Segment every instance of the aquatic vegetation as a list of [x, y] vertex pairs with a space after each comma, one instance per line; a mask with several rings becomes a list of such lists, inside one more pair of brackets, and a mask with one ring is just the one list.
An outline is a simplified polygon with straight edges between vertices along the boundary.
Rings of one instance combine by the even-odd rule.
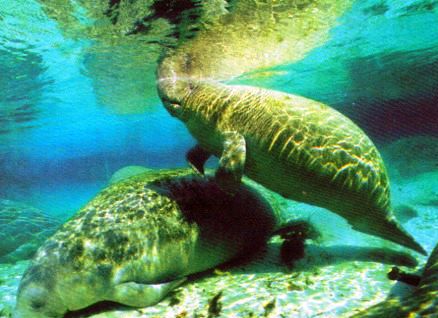
[[222, 291], [221, 291], [215, 295], [209, 302], [208, 307], [208, 318], [210, 318], [219, 317], [221, 313], [222, 307], [220, 300], [222, 296]]
[[265, 310], [263, 315], [264, 317], [268, 317], [272, 312], [275, 308], [276, 304], [276, 300], [275, 298], [273, 299], [267, 303], [263, 305], [264, 309]]

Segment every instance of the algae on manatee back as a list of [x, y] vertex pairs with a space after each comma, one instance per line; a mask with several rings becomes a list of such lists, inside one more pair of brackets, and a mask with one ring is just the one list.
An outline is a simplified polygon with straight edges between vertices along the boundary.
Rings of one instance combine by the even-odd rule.
[[[17, 299], [16, 318], [61, 317], [65, 312], [78, 310], [102, 301], [111, 301], [134, 307], [144, 307], [157, 303], [171, 290], [180, 284], [187, 275], [201, 272], [240, 256], [245, 256], [259, 250], [279, 225], [275, 213], [261, 196], [249, 187], [242, 184], [234, 197], [224, 193], [213, 180], [195, 175], [188, 169], [155, 171], [151, 170], [116, 183], [103, 190], [48, 240], [38, 252], [31, 265], [22, 278]], [[38, 303], [38, 309], [32, 304]]]

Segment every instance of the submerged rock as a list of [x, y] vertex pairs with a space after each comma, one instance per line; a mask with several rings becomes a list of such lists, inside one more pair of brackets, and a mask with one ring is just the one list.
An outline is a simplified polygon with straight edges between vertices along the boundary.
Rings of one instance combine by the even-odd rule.
[[35, 208], [22, 203], [4, 199], [0, 199], [0, 262], [12, 262], [20, 260], [32, 258], [38, 247], [53, 233], [60, 224], [59, 220], [45, 214], [41, 211]]

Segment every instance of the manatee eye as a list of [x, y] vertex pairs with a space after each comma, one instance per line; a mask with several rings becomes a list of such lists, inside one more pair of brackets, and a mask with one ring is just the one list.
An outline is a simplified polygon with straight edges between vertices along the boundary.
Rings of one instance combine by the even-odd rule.
[[44, 300], [40, 299], [41, 300], [32, 300], [30, 306], [31, 304], [32, 309], [37, 311], [45, 306], [45, 304], [46, 304]]
[[181, 105], [174, 103], [172, 103], [171, 106], [174, 110], [177, 110], [181, 108]]
[[29, 287], [24, 290], [24, 294], [22, 297], [27, 300], [27, 303], [30, 308], [35, 311], [40, 311], [46, 307], [48, 299], [47, 300], [48, 295], [47, 291], [45, 289], [38, 287]]
[[180, 104], [174, 103], [169, 103], [168, 110], [171, 115], [176, 117], [180, 117], [180, 115], [182, 112], [182, 106]]

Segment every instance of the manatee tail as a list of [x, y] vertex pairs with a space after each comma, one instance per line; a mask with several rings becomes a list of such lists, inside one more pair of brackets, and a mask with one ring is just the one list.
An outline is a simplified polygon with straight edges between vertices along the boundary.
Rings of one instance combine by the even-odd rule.
[[413, 250], [423, 255], [427, 255], [427, 253], [421, 245], [405, 230], [402, 227], [394, 217], [375, 219], [370, 222], [362, 222], [353, 224], [353, 229], [385, 239], [393, 242], [397, 244]]

